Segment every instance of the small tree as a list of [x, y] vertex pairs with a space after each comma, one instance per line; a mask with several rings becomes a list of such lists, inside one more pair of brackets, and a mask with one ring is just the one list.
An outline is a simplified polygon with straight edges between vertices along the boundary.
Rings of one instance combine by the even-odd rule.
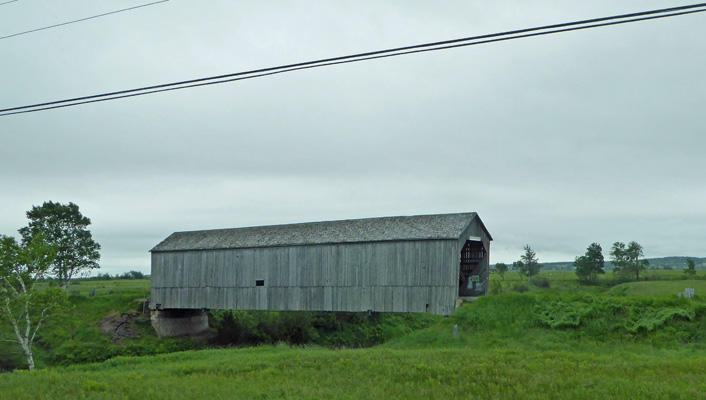
[[687, 276], [692, 277], [696, 274], [695, 264], [693, 260], [691, 259], [687, 259], [687, 266], [684, 272]]
[[598, 274], [604, 274], [604, 259], [601, 246], [597, 243], [592, 243], [587, 249], [585, 255], [577, 257], [574, 262], [575, 272], [580, 282], [584, 284], [595, 284], [598, 280]]
[[614, 269], [614, 274], [626, 275], [627, 271], [627, 262], [626, 248], [624, 243], [620, 242], [615, 242], [612, 246], [610, 253], [611, 259]]
[[643, 259], [644, 255], [642, 246], [636, 242], [634, 240], [628, 244], [627, 250], [628, 264], [628, 269], [630, 273], [634, 273], [636, 277], [636, 280], [639, 280], [639, 275], [640, 271], [644, 271], [649, 264], [648, 261]]
[[524, 249], [526, 253], [521, 256], [521, 260], [524, 264], [526, 268], [527, 276], [530, 278], [538, 274], [542, 266], [538, 261], [536, 254], [529, 245], [525, 245]]
[[522, 261], [514, 261], [512, 265], [513, 270], [517, 271], [520, 277], [521, 281], [522, 281], [524, 276], [527, 274], [527, 269], [525, 265]]
[[538, 274], [542, 266], [538, 261], [536, 254], [529, 245], [525, 245], [524, 249], [525, 253], [522, 255], [520, 260], [513, 263], [513, 268], [520, 274], [521, 280], [523, 276], [531, 277]]
[[47, 273], [56, 255], [56, 249], [44, 241], [40, 233], [24, 245], [19, 245], [14, 238], [0, 235], [0, 319], [8, 321], [12, 327], [15, 339], [1, 339], [4, 341], [16, 343], [20, 345], [26, 358], [29, 370], [35, 369], [32, 347], [38, 331], [46, 319], [64, 307], [67, 303], [66, 293], [58, 288], [49, 288], [40, 291], [35, 288], [36, 281]]
[[504, 263], [496, 263], [495, 265], [495, 269], [504, 281], [504, 275], [508, 270], [508, 266]]
[[644, 257], [642, 246], [633, 240], [626, 246], [621, 242], [615, 242], [612, 247], [610, 253], [612, 262], [615, 268], [614, 273], [618, 273], [622, 276], [628, 276], [635, 274], [636, 280], [639, 280], [639, 273], [644, 270], [649, 264], [649, 262], [641, 258]]
[[27, 244], [36, 236], [41, 233], [47, 242], [56, 247], [56, 256], [52, 264], [52, 272], [68, 292], [69, 284], [72, 277], [90, 272], [90, 270], [100, 268], [97, 262], [100, 258], [100, 245], [93, 240], [91, 233], [87, 228], [91, 223], [90, 219], [82, 215], [77, 205], [71, 202], [67, 205], [49, 201], [40, 206], [33, 206], [31, 210], [26, 213], [30, 221], [28, 226], [20, 229], [23, 244]]

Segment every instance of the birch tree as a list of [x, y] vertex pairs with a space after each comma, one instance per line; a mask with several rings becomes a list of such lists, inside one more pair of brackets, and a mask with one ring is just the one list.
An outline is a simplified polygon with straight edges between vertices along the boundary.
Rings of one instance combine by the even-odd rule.
[[41, 233], [27, 243], [21, 245], [12, 237], [0, 235], [0, 321], [8, 322], [11, 326], [14, 335], [13, 339], [0, 338], [0, 340], [19, 344], [26, 358], [29, 371], [34, 370], [35, 366], [32, 348], [38, 332], [48, 317], [58, 312], [69, 304], [65, 292], [58, 288], [47, 288], [39, 291], [36, 286], [38, 280], [46, 274], [56, 256], [56, 251], [55, 247], [46, 243]]

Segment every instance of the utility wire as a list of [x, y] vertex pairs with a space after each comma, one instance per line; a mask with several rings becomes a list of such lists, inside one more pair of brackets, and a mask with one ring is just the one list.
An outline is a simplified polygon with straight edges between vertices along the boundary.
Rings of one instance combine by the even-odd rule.
[[[31, 30], [22, 32], [0, 37], [0, 40], [18, 36], [39, 31], [58, 27], [88, 20], [110, 15], [153, 5], [169, 1], [170, 0], [161, 0], [156, 2], [150, 3], [128, 8], [114, 11], [93, 16], [76, 20]], [[6, 4], [8, 3], [1, 3], [0, 5]]]
[[10, 0], [12, 1], [8, 1], [1, 3], [0, 4], [1, 5], [3, 5], [11, 3], [18, 1], [19, 0]]
[[484, 35], [416, 45], [306, 62], [203, 78], [107, 93], [6, 109], [0, 109], [0, 117], [9, 115], [33, 112], [138, 96], [162, 92], [237, 81], [301, 70], [389, 57], [469, 46], [586, 29], [697, 13], [706, 12], [706, 3], [691, 5], [578, 21]]

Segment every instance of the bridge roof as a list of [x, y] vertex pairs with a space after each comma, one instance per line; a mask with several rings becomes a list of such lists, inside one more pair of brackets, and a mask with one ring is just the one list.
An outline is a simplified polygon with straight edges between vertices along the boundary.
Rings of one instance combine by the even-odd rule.
[[346, 243], [448, 239], [459, 239], [464, 230], [476, 219], [489, 238], [493, 239], [475, 212], [465, 213], [371, 218], [279, 225], [180, 232], [175, 232], [153, 248], [151, 252], [249, 248]]

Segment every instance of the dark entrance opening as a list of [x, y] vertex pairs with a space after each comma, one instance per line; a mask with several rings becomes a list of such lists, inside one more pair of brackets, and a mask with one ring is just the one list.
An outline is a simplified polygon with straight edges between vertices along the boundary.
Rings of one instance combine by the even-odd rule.
[[484, 294], [483, 272], [483, 266], [481, 263], [485, 258], [487, 253], [482, 241], [475, 241], [467, 240], [461, 252], [461, 256], [459, 276], [459, 297], [479, 296]]

